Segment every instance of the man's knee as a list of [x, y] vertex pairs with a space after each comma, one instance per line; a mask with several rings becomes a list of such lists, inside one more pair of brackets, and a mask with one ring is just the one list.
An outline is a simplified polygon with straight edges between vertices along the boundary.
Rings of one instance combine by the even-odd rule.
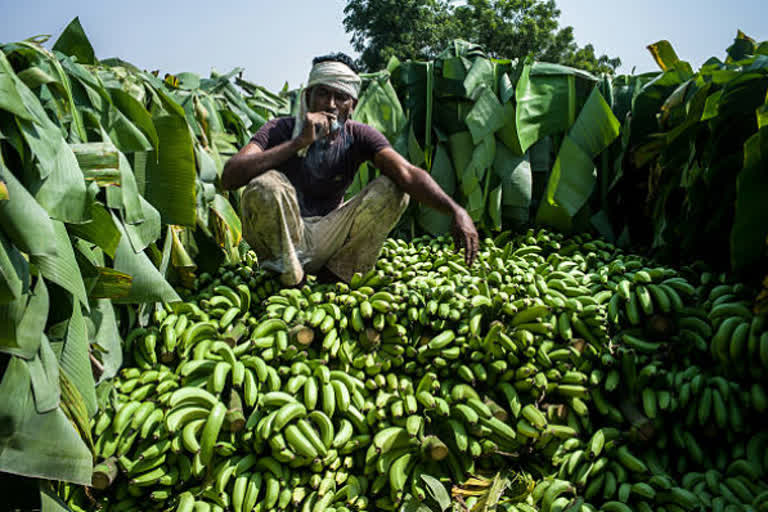
[[409, 200], [409, 196], [392, 180], [386, 176], [380, 176], [369, 184], [366, 199], [388, 205], [399, 210], [403, 210], [407, 207]]
[[268, 204], [272, 204], [280, 194], [288, 190], [291, 185], [284, 174], [276, 170], [270, 170], [252, 179], [246, 186], [243, 192], [242, 198], [244, 207]]

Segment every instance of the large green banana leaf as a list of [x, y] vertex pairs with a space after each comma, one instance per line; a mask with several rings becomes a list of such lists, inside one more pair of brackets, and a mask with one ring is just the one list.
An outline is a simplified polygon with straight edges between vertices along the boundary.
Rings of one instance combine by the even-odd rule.
[[62, 53], [76, 57], [79, 62], [85, 64], [96, 64], [95, 52], [90, 42], [87, 37], [78, 17], [75, 17], [64, 30], [54, 45], [52, 50], [62, 52]]
[[0, 202], [0, 227], [17, 247], [29, 255], [42, 256], [54, 256], [56, 252], [55, 238], [53, 225], [47, 213], [26, 189], [4, 165], [0, 162], [0, 178], [5, 182], [9, 195], [13, 200]]
[[115, 224], [121, 232], [122, 236], [115, 253], [114, 264], [114, 269], [132, 276], [132, 280], [130, 292], [127, 296], [116, 299], [112, 302], [127, 303], [141, 303], [161, 301], [172, 302], [181, 300], [178, 295], [169, 283], [165, 279], [144, 252], [136, 253], [127, 238], [126, 229], [121, 221], [113, 217]]
[[88, 411], [89, 416], [93, 416], [97, 410], [97, 404], [95, 390], [95, 383], [91, 367], [90, 354], [90, 345], [85, 320], [79, 303], [74, 301], [73, 313], [69, 320], [65, 339], [60, 358], [61, 369], [67, 376], [80, 393]]
[[[8, 304], [12, 304], [20, 298], [24, 290], [28, 287], [29, 281], [29, 265], [23, 254], [13, 245], [1, 231], [0, 234], [0, 318], [4, 323], [0, 323], [8, 330], [11, 325], [10, 318], [4, 318], [3, 313]], [[5, 330], [0, 327], [0, 334]]]
[[[439, 144], [437, 147], [430, 172], [433, 178], [449, 196], [453, 196], [456, 188], [456, 179], [455, 174], [448, 151], [443, 144]], [[434, 235], [440, 235], [448, 233], [451, 227], [452, 219], [450, 215], [442, 213], [424, 205], [419, 205], [417, 219], [421, 227], [426, 231]]]
[[90, 242], [102, 249], [104, 253], [113, 258], [122, 234], [117, 228], [111, 216], [103, 204], [97, 202], [93, 202], [91, 208], [91, 221], [84, 224], [77, 224], [69, 225], [68, 231], [73, 235]]
[[33, 395], [31, 375], [27, 363], [20, 358], [11, 357], [0, 384], [0, 471], [32, 477], [72, 482], [83, 485], [90, 485], [93, 464], [91, 452], [60, 408], [44, 413], [38, 413]]
[[53, 220], [54, 238], [56, 245], [56, 256], [34, 256], [30, 259], [38, 268], [41, 274], [47, 279], [57, 284], [72, 294], [87, 310], [89, 306], [86, 292], [81, 273], [76, 260], [68, 233], [64, 224]]
[[564, 210], [564, 214], [571, 218], [583, 207], [591, 196], [596, 182], [597, 176], [594, 160], [599, 153], [606, 149], [619, 134], [620, 124], [603, 98], [598, 88], [594, 88], [588, 99], [568, 133], [564, 138], [548, 182], [545, 202], [550, 204], [537, 217], [536, 221], [565, 228], [561, 221], [563, 214], [552, 215], [553, 209], [560, 208]]
[[759, 131], [748, 139], [744, 147], [744, 167], [739, 174], [736, 185], [735, 217], [731, 234], [731, 261], [734, 269], [748, 268], [760, 259], [765, 250], [768, 238], [768, 225], [765, 221], [768, 217], [768, 172], [768, 122], [768, 118], [768, 105], [761, 108], [764, 122]]
[[376, 128], [392, 142], [405, 126], [406, 119], [395, 91], [390, 82], [388, 73], [381, 73], [369, 76], [369, 83], [360, 96], [358, 104], [355, 108], [353, 118], [356, 120]]
[[193, 145], [189, 127], [184, 116], [165, 114], [152, 117], [160, 140], [159, 152], [148, 159], [146, 167], [146, 179], [144, 196], [160, 214], [164, 224], [195, 225], [195, 191], [196, 171]]
[[553, 64], [538, 63], [528, 60], [524, 66], [516, 87], [515, 97], [516, 101], [517, 131], [522, 152], [526, 152], [531, 146], [545, 136], [566, 132], [574, 122], [580, 109], [597, 80], [596, 78], [585, 72]]
[[108, 299], [98, 299], [92, 309], [93, 313], [92, 317], [96, 325], [96, 330], [93, 338], [94, 346], [98, 348], [97, 356], [101, 363], [102, 367], [102, 372], [98, 379], [97, 384], [114, 377], [122, 366], [123, 360], [122, 347], [121, 343], [122, 339], [119, 333], [117, 319], [112, 302]]

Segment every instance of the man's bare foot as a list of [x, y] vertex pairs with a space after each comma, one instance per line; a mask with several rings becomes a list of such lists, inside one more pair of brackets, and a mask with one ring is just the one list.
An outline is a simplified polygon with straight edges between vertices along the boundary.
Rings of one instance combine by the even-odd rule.
[[279, 279], [282, 285], [287, 288], [298, 288], [302, 286], [306, 281], [306, 274], [302, 270], [285, 272], [279, 275]]

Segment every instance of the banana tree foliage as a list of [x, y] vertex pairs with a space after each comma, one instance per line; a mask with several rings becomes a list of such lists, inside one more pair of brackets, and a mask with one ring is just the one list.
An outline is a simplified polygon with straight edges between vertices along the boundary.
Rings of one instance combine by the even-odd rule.
[[[477, 224], [489, 231], [521, 226], [530, 220], [532, 207], [539, 223], [566, 229], [573, 229], [573, 220], [590, 198], [597, 182], [596, 157], [618, 137], [620, 124], [598, 86], [598, 79], [585, 72], [563, 66], [526, 60], [518, 61], [489, 58], [479, 46], [457, 39], [433, 61], [423, 62], [391, 60], [387, 70], [368, 76], [355, 117], [376, 126], [384, 119], [389, 123], [384, 131], [396, 149], [413, 163], [427, 169], [444, 190], [465, 207]], [[405, 218], [410, 224], [433, 234], [449, 231], [451, 218], [428, 208], [413, 204]], [[561, 146], [552, 154], [555, 164], [535, 179], [531, 163], [536, 154], [549, 151], [553, 139]], [[348, 193], [355, 193], [375, 175], [366, 168]]]
[[[239, 69], [205, 78], [189, 73], [161, 78], [118, 59], [99, 61], [78, 20], [74, 19], [48, 51], [41, 38], [0, 45], [0, 472], [89, 485], [92, 471], [90, 419], [98, 409], [98, 399], [122, 364], [121, 336], [137, 322], [145, 321], [156, 305], [181, 300], [172, 285], [194, 279], [198, 246], [191, 242], [196, 236], [210, 239], [215, 250], [208, 260], [237, 259], [242, 230], [235, 208], [215, 187], [224, 163], [268, 118], [291, 112], [290, 94], [274, 94], [241, 78]], [[137, 304], [143, 314], [133, 313]]]
[[619, 77], [624, 97], [632, 97], [630, 109], [615, 103], [614, 108], [627, 112], [617, 162], [621, 166], [609, 186], [610, 198], [606, 203], [613, 226], [628, 233], [635, 242], [643, 243], [668, 256], [690, 260], [704, 257], [718, 267], [748, 272], [765, 263], [767, 226], [765, 222], [768, 185], [765, 174], [768, 164], [765, 136], [768, 83], [768, 44], [759, 44], [740, 32], [723, 61], [712, 57], [696, 72], [678, 57], [669, 43], [663, 40], [648, 47], [662, 71], [651, 79]]
[[[356, 117], [367, 122], [394, 118], [389, 113], [403, 111], [403, 122], [389, 125], [386, 134], [395, 148], [413, 163], [427, 169], [441, 186], [466, 208], [477, 224], [490, 231], [514, 227], [530, 221], [564, 230], [594, 230], [614, 242], [646, 245], [662, 255], [689, 260], [705, 256], [713, 264], [745, 271], [765, 263], [767, 226], [765, 222], [765, 174], [765, 135], [768, 81], [768, 43], [759, 44], [740, 32], [723, 61], [713, 57], [696, 72], [676, 54], [670, 42], [660, 41], [647, 47], [661, 71], [637, 75], [599, 78], [578, 70], [548, 63], [491, 59], [477, 45], [457, 40], [433, 61], [423, 62], [391, 60], [386, 70], [367, 79]], [[428, 208], [411, 205], [404, 222], [434, 234], [447, 232], [451, 219]], [[366, 167], [349, 193], [354, 193], [376, 174]], [[397, 95], [382, 94], [382, 83], [386, 77]]]

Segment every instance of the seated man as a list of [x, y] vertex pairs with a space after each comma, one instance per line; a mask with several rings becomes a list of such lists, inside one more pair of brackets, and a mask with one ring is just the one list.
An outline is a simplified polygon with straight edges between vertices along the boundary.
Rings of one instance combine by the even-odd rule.
[[[301, 108], [298, 116], [273, 119], [260, 128], [249, 143], [227, 162], [221, 180], [224, 189], [234, 189], [246, 185], [241, 201], [244, 238], [258, 255], [261, 266], [279, 273], [284, 286], [294, 286], [302, 282], [305, 272], [327, 272], [347, 283], [355, 272], [366, 272], [373, 267], [385, 239], [407, 206], [410, 197], [453, 217], [453, 233], [457, 250], [464, 246], [466, 263], [470, 266], [478, 250], [478, 233], [468, 213], [448, 196], [426, 171], [412, 165], [393, 149], [384, 136], [372, 127], [349, 119], [356, 105], [361, 83], [350, 57], [341, 53], [314, 59], [307, 85], [301, 96]], [[364, 161], [371, 161], [382, 173], [348, 202], [341, 202], [359, 167]]]

